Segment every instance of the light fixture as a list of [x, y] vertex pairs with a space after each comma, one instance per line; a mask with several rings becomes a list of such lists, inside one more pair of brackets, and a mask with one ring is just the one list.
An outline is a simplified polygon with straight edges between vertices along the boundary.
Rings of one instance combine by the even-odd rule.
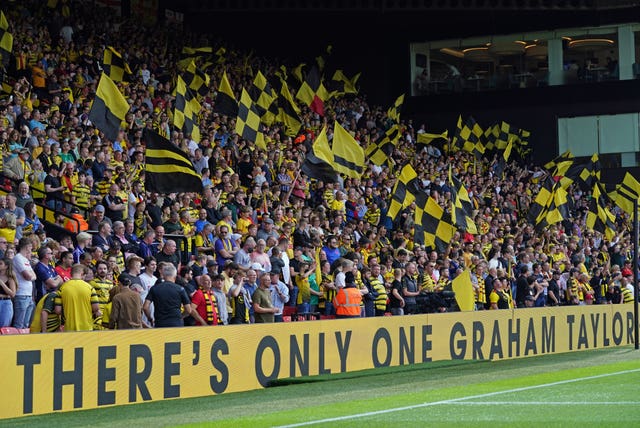
[[525, 56], [529, 58], [540, 59], [546, 58], [548, 51], [548, 49], [546, 45], [534, 43], [530, 45], [525, 46]]
[[441, 48], [440, 51], [441, 53], [445, 54], [459, 58], [464, 58], [464, 52], [455, 49], [449, 48]]
[[464, 55], [464, 59], [474, 62], [493, 62], [493, 57], [490, 55], [488, 47], [476, 47], [472, 48], [468, 48], [463, 50]]
[[519, 55], [523, 53], [525, 48], [526, 43], [523, 41], [499, 41], [495, 42], [492, 42], [489, 47], [490, 52], [495, 55], [502, 56], [515, 55]]
[[569, 42], [568, 47], [572, 49], [580, 49], [601, 48], [612, 47], [615, 43], [613, 40], [604, 38], [586, 38], [582, 39], [573, 40]]

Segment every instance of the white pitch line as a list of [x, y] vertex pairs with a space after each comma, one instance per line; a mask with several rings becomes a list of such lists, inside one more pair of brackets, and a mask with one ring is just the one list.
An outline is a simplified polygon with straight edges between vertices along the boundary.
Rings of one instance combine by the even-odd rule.
[[[478, 406], [487, 405], [543, 405], [547, 406], [552, 405], [557, 405], [561, 406], [570, 405], [582, 405], [593, 406], [593, 402], [550, 402], [546, 401], [530, 402], [526, 401], [522, 402], [504, 401], [489, 401], [469, 402], [465, 401], [463, 402], [456, 402], [444, 403], [442, 404], [459, 405], [474, 405]], [[598, 405], [640, 405], [640, 401], [617, 401], [615, 402], [598, 402]]]
[[[457, 403], [461, 401], [489, 397], [504, 394], [548, 387], [612, 376], [632, 373], [640, 371], [640, 369], [634, 369], [617, 372], [560, 381], [550, 383], [510, 389], [509, 390], [499, 391], [440, 401], [423, 403], [414, 405], [361, 413], [343, 416], [302, 422], [298, 423], [278, 426], [274, 428], [291, 428], [318, 424], [359, 418], [414, 409], [439, 405]], [[544, 404], [550, 404], [545, 402]]]

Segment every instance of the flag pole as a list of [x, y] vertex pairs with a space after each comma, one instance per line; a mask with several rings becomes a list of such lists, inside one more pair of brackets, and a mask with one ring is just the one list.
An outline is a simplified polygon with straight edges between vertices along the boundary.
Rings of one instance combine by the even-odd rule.
[[638, 207], [638, 198], [634, 198], [634, 208], [633, 231], [633, 255], [634, 259], [632, 264], [633, 268], [634, 292], [634, 328], [635, 348], [637, 351], [640, 347], [639, 334], [639, 306], [638, 299], [639, 295], [638, 272], [638, 242], [639, 238]]

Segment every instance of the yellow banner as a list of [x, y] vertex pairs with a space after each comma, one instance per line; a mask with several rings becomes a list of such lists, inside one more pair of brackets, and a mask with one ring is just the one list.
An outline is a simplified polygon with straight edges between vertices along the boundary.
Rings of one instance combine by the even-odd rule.
[[321, 321], [309, 321], [280, 324], [69, 333], [0, 336], [0, 390], [7, 391], [0, 418], [93, 408], [174, 398], [185, 398], [259, 389], [275, 379], [354, 371], [373, 368], [455, 359], [497, 360], [633, 344], [633, 306], [628, 304], [581, 307], [540, 308]]

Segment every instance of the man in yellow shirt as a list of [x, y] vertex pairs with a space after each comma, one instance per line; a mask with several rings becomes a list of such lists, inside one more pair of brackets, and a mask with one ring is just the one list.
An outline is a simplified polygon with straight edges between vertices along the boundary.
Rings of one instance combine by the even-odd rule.
[[58, 291], [58, 296], [55, 300], [55, 313], [61, 316], [64, 308], [65, 331], [89, 331], [93, 330], [93, 318], [102, 315], [100, 311], [98, 297], [93, 287], [83, 279], [87, 268], [84, 264], [75, 264], [72, 268], [71, 275], [71, 279], [62, 284]]

